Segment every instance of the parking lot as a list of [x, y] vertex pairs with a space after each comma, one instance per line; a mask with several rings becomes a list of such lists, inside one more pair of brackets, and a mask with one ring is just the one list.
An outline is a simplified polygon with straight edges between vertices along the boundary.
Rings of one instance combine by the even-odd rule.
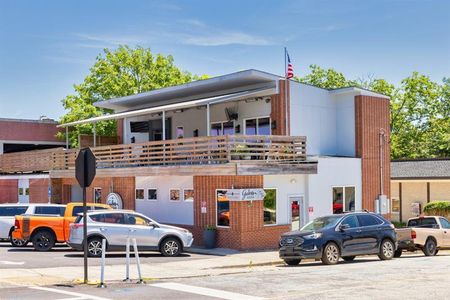
[[[450, 283], [450, 251], [440, 251], [439, 255], [434, 257], [426, 257], [420, 252], [405, 255], [400, 258], [389, 261], [381, 261], [375, 256], [358, 257], [354, 262], [347, 263], [341, 262], [333, 266], [324, 266], [320, 262], [306, 261], [293, 268], [282, 263], [263, 265], [254, 264], [231, 266], [230, 261], [235, 259], [235, 255], [221, 257], [193, 254], [175, 258], [162, 257], [157, 253], [141, 254], [145, 275], [151, 270], [159, 270], [160, 278], [147, 278], [145, 286], [132, 283], [126, 284], [119, 280], [108, 280], [106, 289], [100, 289], [90, 285], [80, 285], [72, 283], [56, 284], [45, 284], [43, 277], [41, 281], [0, 285], [2, 299], [82, 299], [132, 299], [150, 297], [154, 299], [246, 299], [250, 300], [265, 299], [420, 299], [428, 298], [435, 299], [448, 299], [448, 287]], [[4, 242], [0, 247], [0, 272], [16, 271], [32, 268], [52, 268], [53, 272], [63, 272], [67, 269], [76, 267], [82, 270], [82, 255], [78, 252], [72, 252], [66, 247], [57, 247], [53, 252], [41, 253], [33, 251], [31, 247], [23, 249], [12, 249]], [[125, 259], [123, 253], [109, 255], [108, 264], [123, 265]], [[185, 275], [189, 265], [200, 270], [214, 269], [214, 272]], [[177, 276], [167, 277], [163, 276], [169, 267]], [[90, 259], [90, 266], [97, 266], [100, 259]], [[246, 257], [257, 257], [260, 253], [245, 253]], [[225, 266], [216, 265], [212, 268], [211, 261], [218, 261]], [[276, 257], [276, 252], [262, 253], [272, 257]]]

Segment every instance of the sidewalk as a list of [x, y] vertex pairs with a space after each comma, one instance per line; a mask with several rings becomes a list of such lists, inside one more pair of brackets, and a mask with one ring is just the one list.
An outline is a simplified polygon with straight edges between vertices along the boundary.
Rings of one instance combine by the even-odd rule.
[[[201, 251], [205, 254], [219, 253], [220, 256], [213, 256], [203, 259], [180, 261], [182, 262], [173, 262], [149, 264], [142, 264], [141, 269], [142, 275], [146, 281], [161, 279], [193, 277], [210, 276], [216, 275], [248, 272], [252, 272], [252, 266], [268, 265], [282, 263], [278, 256], [278, 251], [252, 252], [243, 252], [233, 253], [227, 249], [218, 249], [210, 250], [193, 248], [193, 251]], [[14, 269], [8, 269], [7, 272], [1, 272], [0, 277], [0, 286], [11, 285], [22, 285], [26, 282], [29, 285], [44, 285], [70, 283], [80, 280], [83, 276], [83, 265], [75, 267], [60, 267], [33, 269], [20, 268]], [[108, 260], [106, 260], [105, 275], [105, 281], [119, 281], [125, 279], [125, 265], [108, 265]], [[100, 278], [100, 266], [89, 267], [89, 277], [90, 281], [98, 281]], [[136, 262], [132, 257], [130, 269], [130, 277], [134, 279], [138, 278]]]

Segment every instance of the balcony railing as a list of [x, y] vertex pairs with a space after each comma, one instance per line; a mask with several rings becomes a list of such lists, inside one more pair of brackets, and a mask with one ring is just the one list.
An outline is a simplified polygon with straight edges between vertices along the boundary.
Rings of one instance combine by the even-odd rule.
[[[97, 168], [102, 169], [113, 168], [136, 167], [168, 166], [179, 165], [202, 165], [221, 164], [243, 160], [257, 162], [288, 163], [299, 163], [306, 160], [306, 137], [278, 136], [262, 136], [228, 135], [215, 137], [199, 137], [141, 143], [106, 146], [91, 148], [97, 159]], [[23, 152], [21, 153], [0, 155], [0, 172], [19, 172], [74, 169], [78, 149], [54, 149], [52, 150]]]

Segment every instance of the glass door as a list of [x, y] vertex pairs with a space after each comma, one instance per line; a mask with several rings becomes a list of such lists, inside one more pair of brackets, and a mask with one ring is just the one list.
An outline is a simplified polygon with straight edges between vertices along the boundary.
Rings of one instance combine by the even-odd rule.
[[289, 206], [291, 225], [291, 229], [294, 230], [298, 230], [304, 225], [306, 220], [305, 215], [305, 211], [303, 197], [301, 196], [291, 196], [293, 197], [289, 197], [289, 202], [290, 208]]

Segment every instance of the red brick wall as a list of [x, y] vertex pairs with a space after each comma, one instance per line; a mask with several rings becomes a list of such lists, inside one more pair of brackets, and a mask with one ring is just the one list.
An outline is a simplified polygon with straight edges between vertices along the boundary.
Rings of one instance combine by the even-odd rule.
[[57, 139], [56, 135], [60, 129], [58, 129], [56, 123], [22, 121], [18, 120], [16, 121], [12, 120], [2, 121], [0, 119], [0, 140], [8, 140], [31, 141], [42, 141], [57, 142], [61, 142], [61, 140]]
[[[275, 226], [264, 226], [263, 221], [263, 201], [254, 201], [252, 202], [230, 202], [230, 228], [218, 228], [217, 233], [217, 247], [240, 249], [272, 249], [277, 248], [280, 234], [289, 230], [289, 225]], [[196, 245], [203, 245], [202, 233], [204, 228], [208, 225], [216, 225], [216, 189], [245, 188], [259, 188], [263, 187], [263, 176], [194, 176], [194, 188], [195, 192], [194, 209], [194, 228], [192, 229]], [[207, 211], [206, 215], [201, 213], [201, 202], [206, 202]]]
[[355, 96], [355, 131], [356, 156], [361, 158], [362, 166], [362, 208], [370, 211], [374, 211], [374, 200], [377, 199], [380, 193], [380, 157], [379, 153], [380, 139], [379, 135], [381, 127], [385, 130], [386, 136], [383, 151], [384, 155], [383, 160], [383, 174], [384, 192], [390, 199], [390, 146], [389, 142], [390, 136], [389, 107], [389, 99], [369, 96]]
[[[86, 192], [86, 197], [88, 202], [94, 202], [94, 188], [102, 188], [101, 200], [102, 203], [106, 203], [106, 198], [109, 193], [112, 192], [118, 193], [122, 198], [124, 207], [124, 209], [135, 209], [135, 198], [134, 194], [135, 190], [135, 181], [134, 177], [121, 177], [107, 178], [99, 177], [95, 178], [93, 182]], [[61, 185], [58, 187], [53, 187], [62, 190], [62, 196], [61, 203], [67, 203], [76, 200], [83, 200], [81, 199], [71, 199], [71, 185], [78, 184], [75, 178], [64, 178], [59, 182], [55, 182], [56, 185]]]
[[[288, 135], [289, 131], [289, 125], [290, 105], [288, 105], [289, 93], [289, 82], [288, 80], [287, 94], [287, 98], [286, 95], [285, 85], [286, 81], [281, 79], [279, 82], [279, 94], [271, 96], [271, 120], [276, 123], [276, 128], [272, 129], [272, 135]], [[286, 118], [288, 121], [288, 128], [286, 131]], [[287, 110], [285, 109], [287, 105]]]
[[0, 203], [14, 203], [18, 201], [18, 180], [16, 179], [3, 179], [5, 180], [0, 180]]
[[30, 179], [29, 182], [29, 202], [32, 203], [48, 203], [49, 199], [48, 198], [48, 191], [49, 183], [50, 179]]

